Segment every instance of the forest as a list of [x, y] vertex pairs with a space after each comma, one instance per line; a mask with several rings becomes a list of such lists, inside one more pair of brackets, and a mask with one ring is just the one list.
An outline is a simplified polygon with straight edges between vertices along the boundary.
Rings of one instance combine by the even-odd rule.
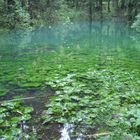
[[125, 18], [129, 21], [132, 22], [135, 20], [135, 16], [138, 15], [139, 11], [139, 7], [140, 3], [139, 0], [79, 0], [37, 0], [1, 0], [0, 3], [0, 16], [1, 14], [0, 24], [3, 28], [3, 25], [5, 28], [9, 27], [10, 29], [17, 28], [27, 28], [31, 26], [39, 26], [44, 25], [55, 24], [59, 22], [73, 22], [78, 20], [82, 21], [86, 20], [91, 21], [97, 19], [103, 19], [107, 18], [111, 19], [113, 17], [120, 17]]
[[140, 0], [0, 0], [0, 140], [140, 140]]

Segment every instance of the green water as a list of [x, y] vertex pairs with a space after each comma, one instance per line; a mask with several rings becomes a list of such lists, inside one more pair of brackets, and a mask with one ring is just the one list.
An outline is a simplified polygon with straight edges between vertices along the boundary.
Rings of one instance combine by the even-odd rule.
[[[73, 111], [72, 108], [76, 108], [83, 97], [88, 102], [82, 104], [92, 105], [91, 101], [103, 100], [107, 96], [106, 102], [110, 102], [110, 105], [118, 106], [118, 108], [109, 109], [115, 111], [110, 113], [111, 115], [120, 108], [128, 107], [132, 105], [139, 105], [139, 101], [138, 101], [140, 89], [140, 38], [139, 34], [129, 28], [126, 23], [122, 22], [104, 21], [105, 22], [96, 21], [91, 24], [89, 23], [74, 23], [54, 26], [47, 28], [43, 27], [32, 31], [19, 31], [15, 30], [10, 32], [1, 32], [0, 35], [0, 101], [13, 98], [14, 93], [19, 93], [20, 96], [26, 97], [25, 93], [32, 90], [43, 91], [42, 95], [50, 94], [44, 91], [45, 89], [50, 88], [56, 91], [62, 92], [63, 97], [68, 93], [69, 98], [76, 96], [78, 103], [70, 109], [72, 113], [64, 115], [60, 110], [52, 113], [55, 117], [49, 122], [66, 123], [76, 124], [74, 123], [79, 120], [70, 118], [73, 116], [76, 118], [74, 111], [82, 110], [81, 107]], [[75, 102], [64, 99], [58, 94], [53, 96], [61, 100], [59, 105], [54, 98], [50, 104], [55, 108], [49, 107], [53, 110], [56, 109], [54, 104], [60, 106], [67, 102], [75, 105]], [[99, 121], [105, 128], [98, 129], [100, 132], [109, 131], [109, 128], [99, 120], [94, 124], [96, 128], [100, 128]], [[128, 99], [126, 92], [135, 92], [134, 102]], [[121, 95], [126, 95], [123, 104], [115, 95], [118, 94], [120, 99]], [[88, 117], [87, 122], [78, 122], [81, 124], [93, 125], [91, 120]], [[112, 100], [116, 100], [119, 102], [115, 104]], [[108, 101], [112, 92], [111, 101]], [[93, 98], [93, 92], [96, 93]], [[100, 92], [104, 95], [103, 96], [99, 94]], [[63, 78], [69, 79], [65, 81]], [[72, 94], [70, 90], [74, 90]], [[79, 116], [83, 117], [79, 112]], [[30, 96], [33, 96], [32, 91]], [[90, 97], [89, 92], [91, 95], [92, 100]], [[136, 130], [134, 133], [138, 133]], [[90, 110], [86, 115], [89, 114]], [[46, 104], [44, 100], [44, 105]], [[87, 109], [82, 109], [86, 111]], [[98, 132], [98, 130], [93, 131]]]

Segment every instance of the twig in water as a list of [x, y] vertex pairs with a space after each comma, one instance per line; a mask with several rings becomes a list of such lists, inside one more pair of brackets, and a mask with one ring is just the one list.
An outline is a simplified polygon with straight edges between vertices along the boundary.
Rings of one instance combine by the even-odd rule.
[[[19, 98], [17, 99], [6, 100], [0, 101], [0, 103], [7, 102], [20, 101], [25, 100], [29, 100], [37, 98], [38, 97], [27, 97], [23, 98]], [[41, 96], [38, 98], [44, 98], [46, 96]]]
[[[99, 133], [91, 135], [82, 135], [83, 138], [96, 138], [102, 136], [111, 135], [113, 133], [109, 132], [105, 132], [103, 133]], [[74, 135], [73, 135], [72, 137], [78, 137]]]

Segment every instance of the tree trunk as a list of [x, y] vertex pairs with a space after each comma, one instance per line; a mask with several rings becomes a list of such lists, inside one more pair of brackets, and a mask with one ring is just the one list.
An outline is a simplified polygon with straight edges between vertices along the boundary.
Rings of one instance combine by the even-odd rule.
[[27, 0], [21, 0], [21, 4], [22, 8], [27, 6], [28, 4], [27, 5]]
[[30, 19], [33, 19], [33, 5], [31, 1], [29, 0], [28, 0], [28, 6], [29, 4], [28, 8], [30, 17]]
[[113, 5], [115, 13], [116, 14], [118, 14], [119, 7], [118, 2], [118, 0], [113, 0]]
[[121, 0], [121, 9], [125, 9], [125, 0]]
[[93, 4], [92, 6], [93, 2], [92, 0], [89, 0], [89, 30], [91, 33], [92, 27], [92, 22], [93, 14], [92, 16], [93, 12]]
[[110, 0], [108, 0], [108, 12], [111, 12], [110, 7]]
[[99, 10], [102, 11], [102, 0], [99, 0]]
[[75, 0], [75, 5], [76, 11], [78, 8], [78, 4], [79, 6], [78, 1], [79, 0]]
[[15, 1], [13, 0], [6, 0], [7, 8], [8, 11], [11, 12], [12, 12], [13, 8], [15, 4]]
[[89, 3], [89, 19], [91, 23], [92, 21], [92, 15], [93, 11], [92, 0], [90, 0]]

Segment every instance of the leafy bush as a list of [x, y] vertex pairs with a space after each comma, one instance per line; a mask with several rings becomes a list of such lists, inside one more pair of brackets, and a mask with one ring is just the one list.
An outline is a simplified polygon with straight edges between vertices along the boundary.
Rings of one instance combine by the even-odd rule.
[[[0, 9], [0, 10], [2, 13], [2, 15], [0, 21], [1, 26], [3, 26], [7, 28], [7, 27], [12, 29], [16, 27], [16, 28], [25, 29], [30, 27], [30, 16], [28, 12], [27, 7], [22, 7], [21, 2], [16, 0], [13, 0], [14, 4], [13, 5], [9, 5], [10, 8], [5, 9], [5, 6], [1, 6]], [[4, 5], [4, 1], [2, 4]]]
[[136, 30], [136, 31], [140, 32], [140, 15], [139, 13], [136, 17], [136, 20], [134, 22], [132, 26], [132, 28], [135, 28]]

